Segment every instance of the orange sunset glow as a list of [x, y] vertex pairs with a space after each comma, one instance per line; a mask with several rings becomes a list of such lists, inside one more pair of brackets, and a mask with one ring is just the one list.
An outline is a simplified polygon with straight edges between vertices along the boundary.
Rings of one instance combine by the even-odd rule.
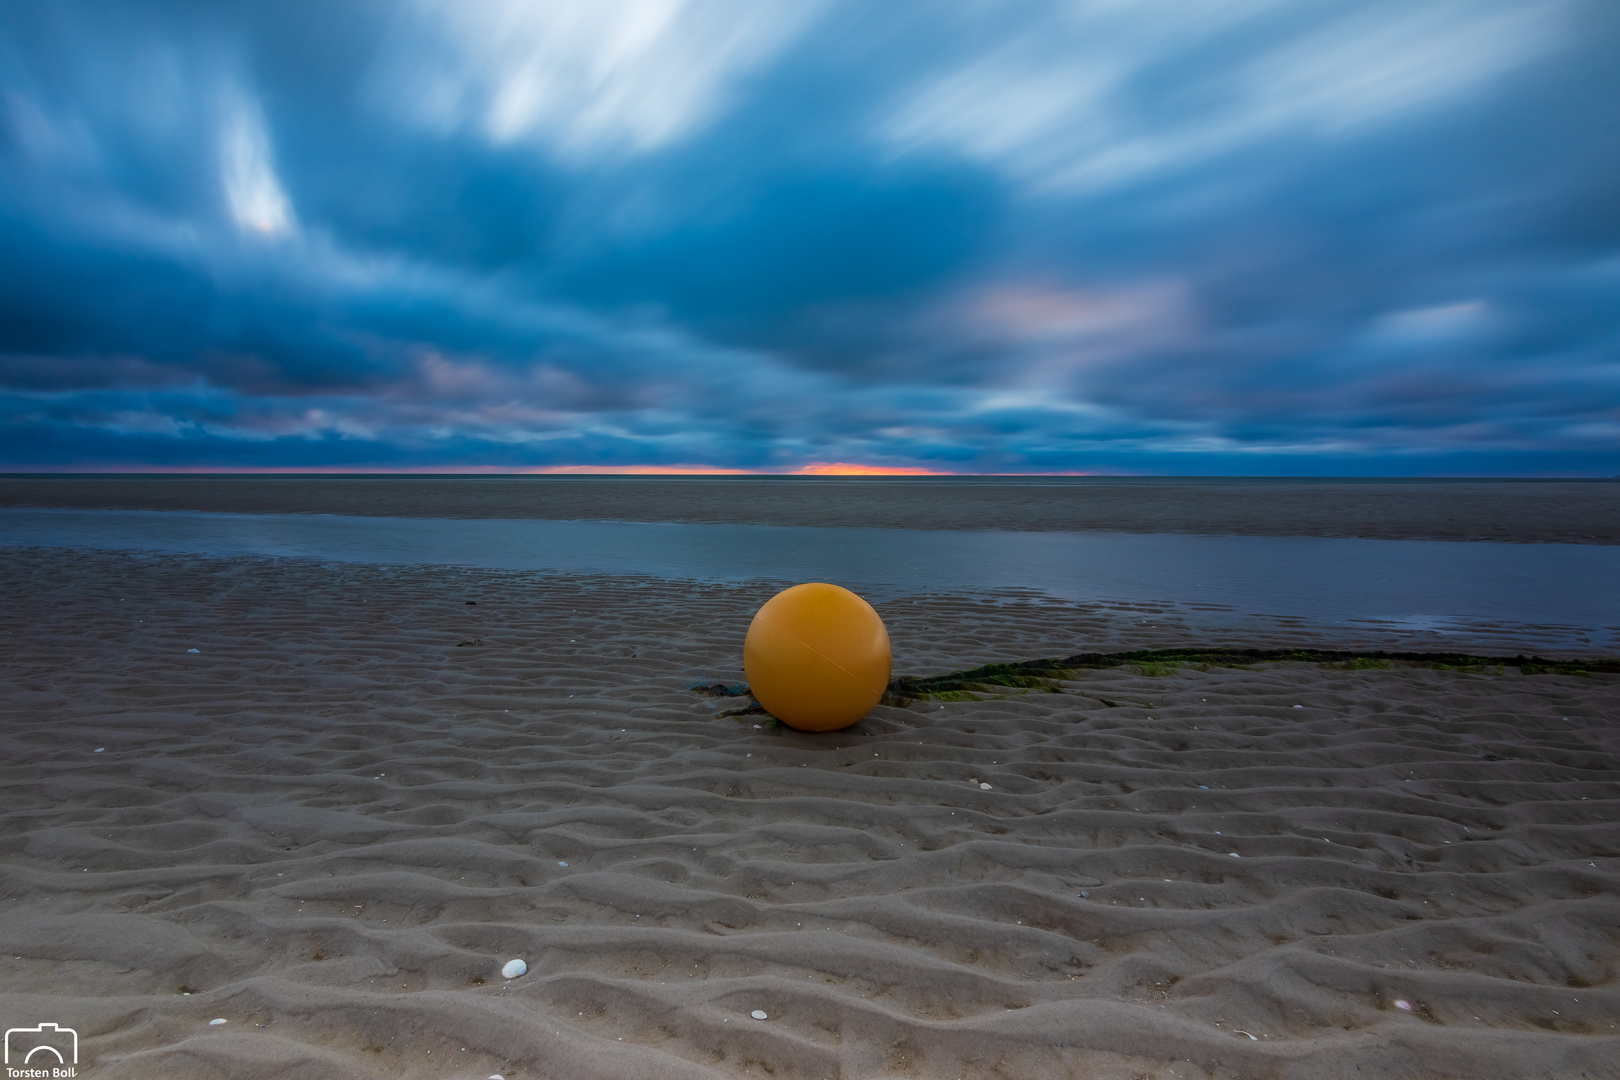
[[566, 465], [522, 469], [523, 474], [542, 475], [572, 474], [577, 475], [754, 475], [756, 470], [722, 468], [710, 466], [668, 466], [646, 465], [612, 466], [588, 465]]
[[793, 475], [824, 476], [938, 476], [955, 475], [948, 472], [918, 467], [897, 467], [868, 465], [840, 462], [829, 463], [817, 462], [803, 466], [794, 471]]

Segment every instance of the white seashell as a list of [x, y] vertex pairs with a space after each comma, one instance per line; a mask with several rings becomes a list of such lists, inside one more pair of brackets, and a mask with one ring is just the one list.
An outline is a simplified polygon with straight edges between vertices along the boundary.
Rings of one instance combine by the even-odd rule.
[[1395, 1006], [1401, 1010], [1410, 1012], [1415, 1010], [1411, 1002], [1403, 999], [1399, 999], [1394, 1002]]
[[1227, 854], [1231, 857], [1240, 857], [1239, 853], [1234, 852], [1230, 852]]
[[557, 864], [560, 867], [568, 867], [568, 862], [559, 860]]
[[521, 959], [514, 959], [506, 963], [502, 969], [502, 976], [508, 979], [513, 979], [526, 974], [527, 968], [525, 961]]
[[763, 1020], [767, 1019], [767, 1014], [765, 1011], [756, 1009], [751, 1012], [751, 1017], [757, 1020]]
[[224, 1018], [217, 1018], [209, 1021], [209, 1026], [217, 1026], [226, 1024], [228, 1021]]
[[980, 783], [979, 787], [983, 790], [992, 790], [992, 785], [988, 783]]

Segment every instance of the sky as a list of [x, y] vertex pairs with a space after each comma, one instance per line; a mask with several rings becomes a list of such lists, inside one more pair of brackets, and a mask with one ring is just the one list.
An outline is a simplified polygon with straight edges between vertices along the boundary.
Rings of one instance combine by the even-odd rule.
[[643, 471], [1598, 476], [1620, 475], [1620, 64], [1620, 3], [1582, 0], [397, 0], [9, 0], [0, 7], [0, 469], [8, 471]]

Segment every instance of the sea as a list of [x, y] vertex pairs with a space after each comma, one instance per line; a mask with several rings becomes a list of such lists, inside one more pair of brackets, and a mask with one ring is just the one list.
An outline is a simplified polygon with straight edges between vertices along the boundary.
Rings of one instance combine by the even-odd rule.
[[43, 546], [388, 564], [458, 566], [542, 572], [628, 574], [718, 582], [821, 580], [846, 586], [877, 602], [910, 595], [957, 593], [1038, 595], [1055, 601], [1172, 605], [1193, 622], [1262, 618], [1331, 626], [1431, 631], [1438, 640], [1505, 623], [1537, 626], [1538, 641], [1581, 650], [1620, 648], [1620, 546], [1093, 532], [958, 531], [761, 525], [462, 519], [179, 511], [0, 508], [0, 546]]

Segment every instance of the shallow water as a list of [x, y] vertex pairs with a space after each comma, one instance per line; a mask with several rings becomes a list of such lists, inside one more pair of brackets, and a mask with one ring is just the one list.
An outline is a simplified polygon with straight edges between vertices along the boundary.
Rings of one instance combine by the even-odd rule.
[[1565, 627], [1572, 642], [1614, 636], [1620, 603], [1620, 546], [1062, 532], [938, 531], [738, 525], [400, 518], [95, 510], [0, 509], [0, 545], [38, 545], [183, 552], [220, 556], [256, 555], [367, 563], [464, 565], [488, 568], [641, 574], [703, 580], [829, 580], [879, 599], [921, 593], [1027, 589], [1070, 600], [1170, 603], [1237, 614], [1291, 617], [1334, 624], [1378, 619], [1403, 628], [1444, 629], [1489, 619]]

